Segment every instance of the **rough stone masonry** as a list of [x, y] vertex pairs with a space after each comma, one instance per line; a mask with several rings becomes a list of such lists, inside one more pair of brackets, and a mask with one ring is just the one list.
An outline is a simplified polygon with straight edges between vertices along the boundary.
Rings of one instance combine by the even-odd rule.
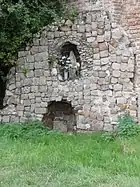
[[140, 121], [139, 100], [140, 78], [140, 3], [136, 0], [100, 0], [96, 1], [86, 0], [77, 0], [74, 4], [78, 10], [78, 16], [74, 22], [69, 19], [64, 21], [59, 24], [44, 28], [41, 34], [34, 35], [32, 46], [27, 46], [25, 50], [18, 52], [17, 66], [12, 68], [8, 76], [7, 88], [4, 101], [7, 107], [0, 111], [0, 122], [24, 122], [28, 120], [42, 120], [44, 114], [48, 113], [48, 105], [52, 102], [65, 102], [70, 103], [75, 113], [76, 121], [75, 125], [77, 131], [84, 130], [88, 131], [99, 130], [111, 130], [115, 127], [117, 116], [129, 108], [130, 114], [134, 117], [136, 121]]

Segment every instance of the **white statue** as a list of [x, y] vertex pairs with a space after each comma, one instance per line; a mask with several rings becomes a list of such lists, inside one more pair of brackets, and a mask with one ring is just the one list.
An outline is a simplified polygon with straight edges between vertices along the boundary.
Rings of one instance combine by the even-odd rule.
[[77, 63], [76, 58], [73, 51], [71, 51], [69, 56], [71, 63], [70, 74], [70, 78], [75, 78], [77, 69]]
[[61, 75], [63, 80], [68, 80], [73, 79], [78, 75], [78, 71], [80, 67], [80, 65], [77, 61], [75, 55], [73, 51], [70, 51], [69, 55], [68, 57], [64, 56], [63, 55], [60, 61], [62, 70], [61, 73]]

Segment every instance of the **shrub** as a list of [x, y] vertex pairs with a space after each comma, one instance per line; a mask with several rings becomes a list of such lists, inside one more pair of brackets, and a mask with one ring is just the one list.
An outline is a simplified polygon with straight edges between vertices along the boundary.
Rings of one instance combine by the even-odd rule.
[[127, 111], [124, 115], [120, 116], [119, 115], [118, 122], [117, 129], [116, 129], [119, 136], [128, 137], [130, 137], [138, 135], [140, 132], [140, 126], [134, 122], [133, 118], [132, 118], [128, 112]]
[[12, 139], [27, 139], [25, 140], [32, 138], [30, 139], [35, 138], [42, 136], [43, 136], [49, 133], [49, 128], [48, 130], [45, 126], [44, 127], [42, 123], [38, 121], [33, 121], [35, 122], [29, 122], [22, 124], [1, 124], [0, 127], [0, 137], [6, 137]]
[[115, 130], [111, 132], [107, 132], [102, 135], [102, 138], [107, 141], [111, 141], [114, 140], [119, 137], [130, 138], [128, 137], [137, 136], [140, 132], [140, 126], [134, 122], [133, 117], [132, 119], [131, 115], [127, 112], [122, 115], [121, 115], [118, 117], [117, 126]]

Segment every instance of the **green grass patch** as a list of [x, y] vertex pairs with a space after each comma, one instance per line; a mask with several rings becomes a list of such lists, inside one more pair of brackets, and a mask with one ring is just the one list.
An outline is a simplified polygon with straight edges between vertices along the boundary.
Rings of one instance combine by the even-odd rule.
[[0, 126], [0, 187], [48, 187], [133, 187], [140, 187], [140, 150], [139, 145], [140, 139], [140, 135], [135, 136], [125, 139], [118, 138], [113, 141], [105, 141], [100, 134], [92, 133], [94, 134], [83, 134], [71, 135], [50, 131], [42, 126], [39, 122], [35, 122], [22, 125], [16, 124], [8, 124]]

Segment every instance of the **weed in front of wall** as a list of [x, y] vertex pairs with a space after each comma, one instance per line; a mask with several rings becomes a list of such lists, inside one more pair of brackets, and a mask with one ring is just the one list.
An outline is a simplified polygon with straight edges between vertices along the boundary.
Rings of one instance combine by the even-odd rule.
[[102, 138], [107, 141], [112, 141], [116, 139], [117, 138], [129, 138], [134, 136], [138, 136], [136, 135], [140, 134], [140, 126], [134, 122], [133, 118], [132, 117], [128, 111], [126, 112], [122, 115], [119, 116], [117, 122], [117, 126], [115, 130], [111, 132], [107, 132], [102, 135]]

